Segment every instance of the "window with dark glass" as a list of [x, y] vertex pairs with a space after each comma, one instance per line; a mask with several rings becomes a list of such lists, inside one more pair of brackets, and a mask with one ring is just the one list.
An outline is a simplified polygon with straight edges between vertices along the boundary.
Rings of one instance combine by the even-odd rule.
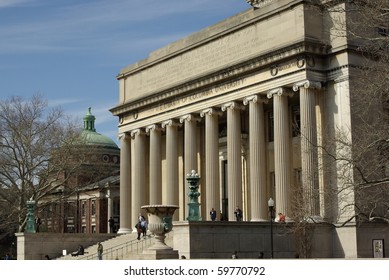
[[300, 136], [300, 110], [299, 106], [293, 106], [292, 109], [292, 137], [295, 137]]
[[96, 213], [96, 200], [92, 200], [91, 203], [91, 214], [93, 217]]
[[81, 204], [81, 213], [84, 218], [86, 215], [86, 201], [82, 201]]
[[268, 137], [268, 141], [270, 142], [274, 141], [274, 115], [272, 111], [269, 111], [267, 114], [267, 126], [268, 130], [267, 133]]

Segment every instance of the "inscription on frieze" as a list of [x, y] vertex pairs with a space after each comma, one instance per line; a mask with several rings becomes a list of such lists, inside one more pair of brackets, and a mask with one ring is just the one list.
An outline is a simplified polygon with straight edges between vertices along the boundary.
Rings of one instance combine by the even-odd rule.
[[162, 104], [155, 108], [155, 111], [160, 112], [160, 111], [164, 111], [178, 107], [183, 106], [181, 105], [189, 104], [207, 97], [220, 94], [230, 90], [238, 88], [244, 84], [245, 80], [244, 78], [235, 81], [218, 86], [211, 88], [207, 90], [203, 91], [190, 95], [178, 98], [168, 102], [166, 102]]

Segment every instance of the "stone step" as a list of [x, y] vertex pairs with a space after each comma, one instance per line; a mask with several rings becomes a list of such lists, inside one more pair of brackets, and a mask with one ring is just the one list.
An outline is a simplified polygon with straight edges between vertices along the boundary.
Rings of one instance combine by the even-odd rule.
[[[137, 233], [133, 232], [134, 233], [121, 234], [116, 237], [107, 240], [103, 242], [101, 242], [104, 248], [103, 257], [104, 260], [120, 260], [143, 259], [142, 252], [153, 244], [154, 238], [151, 233], [150, 233], [144, 237], [137, 241]], [[85, 254], [81, 256], [71, 256], [71, 254], [57, 258], [57, 260], [97, 260], [97, 250], [98, 244], [96, 244], [85, 248]], [[170, 233], [166, 235], [165, 243], [169, 246], [173, 247], [173, 235]]]

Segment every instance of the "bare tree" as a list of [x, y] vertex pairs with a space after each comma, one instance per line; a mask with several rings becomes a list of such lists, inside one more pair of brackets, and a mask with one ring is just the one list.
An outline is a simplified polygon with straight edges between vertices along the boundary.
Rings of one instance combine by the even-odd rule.
[[[336, 28], [332, 31], [340, 36], [344, 36], [350, 48], [351, 55], [359, 56], [359, 62], [349, 66], [354, 68], [350, 73], [350, 99], [352, 118], [350, 128], [339, 128], [332, 139], [327, 139], [327, 145], [322, 147], [328, 162], [336, 162], [339, 168], [337, 174], [342, 178], [344, 185], [337, 190], [339, 196], [343, 192], [346, 196], [352, 188], [356, 198], [352, 203], [355, 210], [355, 216], [358, 221], [370, 221], [378, 219], [387, 221], [386, 211], [389, 207], [388, 199], [389, 195], [388, 151], [389, 135], [388, 130], [389, 72], [389, 0], [354, 0], [352, 1], [325, 1], [325, 9], [335, 17]], [[344, 153], [335, 153], [329, 148], [329, 144], [337, 146]], [[349, 207], [346, 202], [343, 207]], [[339, 214], [343, 209], [339, 209]]]
[[310, 200], [305, 197], [302, 186], [293, 186], [291, 191], [292, 203], [292, 218], [295, 222], [288, 230], [294, 234], [296, 245], [296, 250], [303, 257], [310, 257], [313, 234], [317, 223], [326, 223], [336, 227], [341, 227], [351, 222], [359, 224], [369, 222], [389, 222], [388, 216], [389, 202], [389, 132], [388, 128], [389, 108], [389, 0], [312, 0], [311, 3], [315, 9], [319, 8], [327, 28], [324, 40], [326, 44], [342, 46], [347, 49], [350, 57], [349, 70], [349, 83], [351, 119], [351, 125], [342, 127], [330, 128], [323, 127], [325, 138], [315, 149], [321, 159], [319, 173], [324, 177], [325, 185], [331, 185], [333, 188], [320, 188], [320, 197], [322, 205], [321, 212], [323, 220], [319, 221], [314, 217], [310, 217], [306, 210], [305, 202]]
[[0, 209], [1, 213], [0, 227], [7, 231], [23, 231], [26, 223], [26, 202], [30, 199], [38, 202], [60, 185], [63, 185], [84, 161], [74, 149], [74, 143], [80, 140], [80, 129], [67, 119], [60, 108], [49, 109], [47, 102], [37, 95], [27, 101], [15, 96], [0, 103]]

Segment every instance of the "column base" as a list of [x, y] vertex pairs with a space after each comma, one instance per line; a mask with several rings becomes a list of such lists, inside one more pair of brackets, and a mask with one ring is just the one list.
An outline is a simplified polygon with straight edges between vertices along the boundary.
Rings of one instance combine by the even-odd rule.
[[269, 219], [258, 218], [254, 218], [249, 221], [253, 222], [269, 222]]
[[171, 248], [168, 248], [164, 249], [157, 249], [155, 250], [151, 249], [147, 249], [142, 252], [143, 253], [139, 255], [139, 259], [159, 260], [160, 259], [178, 259], [179, 257], [178, 250], [174, 250]]

